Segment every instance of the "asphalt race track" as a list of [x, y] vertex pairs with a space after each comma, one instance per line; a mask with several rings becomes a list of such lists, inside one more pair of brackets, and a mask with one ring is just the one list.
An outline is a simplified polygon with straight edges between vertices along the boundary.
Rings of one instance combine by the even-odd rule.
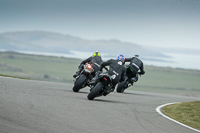
[[0, 77], [0, 133], [195, 133], [195, 131], [191, 130], [165, 118], [156, 112], [156, 108], [161, 105], [166, 103], [190, 101], [200, 100], [200, 99], [188, 97], [147, 93], [126, 90], [125, 94], [114, 92], [105, 97], [99, 97], [92, 101], [87, 100], [87, 95], [89, 91], [89, 88], [82, 89], [79, 93], [72, 92], [72, 85], [70, 84], [47, 82]]

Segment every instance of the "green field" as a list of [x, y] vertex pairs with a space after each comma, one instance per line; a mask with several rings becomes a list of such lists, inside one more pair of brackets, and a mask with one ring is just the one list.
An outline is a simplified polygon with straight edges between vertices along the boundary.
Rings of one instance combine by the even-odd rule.
[[[0, 52], [0, 75], [7, 75], [27, 78], [35, 80], [49, 81], [58, 82], [69, 83], [73, 83], [73, 79], [72, 76], [75, 72], [81, 60], [69, 58], [60, 57], [46, 56], [41, 56], [22, 54], [10, 52]], [[179, 95], [193, 96], [200, 97], [200, 71], [198, 70], [177, 69], [160, 67], [148, 66], [145, 65], [145, 68], [146, 74], [139, 78], [139, 81], [134, 84], [134, 86], [129, 88], [134, 90], [141, 91], [151, 92], [164, 93]], [[145, 64], [145, 60], [144, 63]]]

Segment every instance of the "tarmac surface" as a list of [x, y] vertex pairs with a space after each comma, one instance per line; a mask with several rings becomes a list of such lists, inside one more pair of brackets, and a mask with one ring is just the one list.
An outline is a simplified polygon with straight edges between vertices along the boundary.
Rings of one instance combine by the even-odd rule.
[[193, 101], [200, 100], [199, 98], [186, 97], [182, 96], [168, 95], [126, 90], [123, 94], [115, 92], [110, 93], [109, 95], [96, 98], [92, 101], [88, 100], [87, 96], [89, 92], [89, 88], [85, 88], [76, 93], [72, 91], [73, 84], [69, 84], [28, 80], [12, 78], [0, 77], [0, 133], [195, 133], [195, 131], [191, 130], [165, 118], [156, 112], [156, 108], [161, 105], [168, 103], [177, 102]]

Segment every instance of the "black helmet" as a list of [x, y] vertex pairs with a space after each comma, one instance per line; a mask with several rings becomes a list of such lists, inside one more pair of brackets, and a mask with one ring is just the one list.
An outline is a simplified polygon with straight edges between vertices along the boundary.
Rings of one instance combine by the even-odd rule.
[[139, 58], [139, 55], [135, 55], [135, 57]]

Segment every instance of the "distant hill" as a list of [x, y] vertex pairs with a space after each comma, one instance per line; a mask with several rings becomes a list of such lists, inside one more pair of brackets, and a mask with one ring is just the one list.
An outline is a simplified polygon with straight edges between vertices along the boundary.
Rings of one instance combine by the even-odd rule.
[[18, 50], [25, 51], [43, 52], [64, 53], [70, 53], [71, 50], [76, 51], [90, 52], [99, 51], [103, 53], [108, 53], [111, 57], [112, 55], [116, 56], [116, 54], [123, 54], [127, 56], [133, 56], [136, 54], [138, 54], [145, 58], [146, 57], [163, 56], [165, 56], [158, 52], [152, 51], [151, 51], [142, 47], [142, 46], [132, 43], [126, 42], [122, 42], [119, 40], [88, 40], [77, 37], [76, 37], [69, 35], [65, 35], [57, 33], [48, 32], [42, 31], [24, 31], [20, 32], [11, 32], [1, 33], [0, 36], [0, 49], [10, 50], [11, 51], [20, 51]]

